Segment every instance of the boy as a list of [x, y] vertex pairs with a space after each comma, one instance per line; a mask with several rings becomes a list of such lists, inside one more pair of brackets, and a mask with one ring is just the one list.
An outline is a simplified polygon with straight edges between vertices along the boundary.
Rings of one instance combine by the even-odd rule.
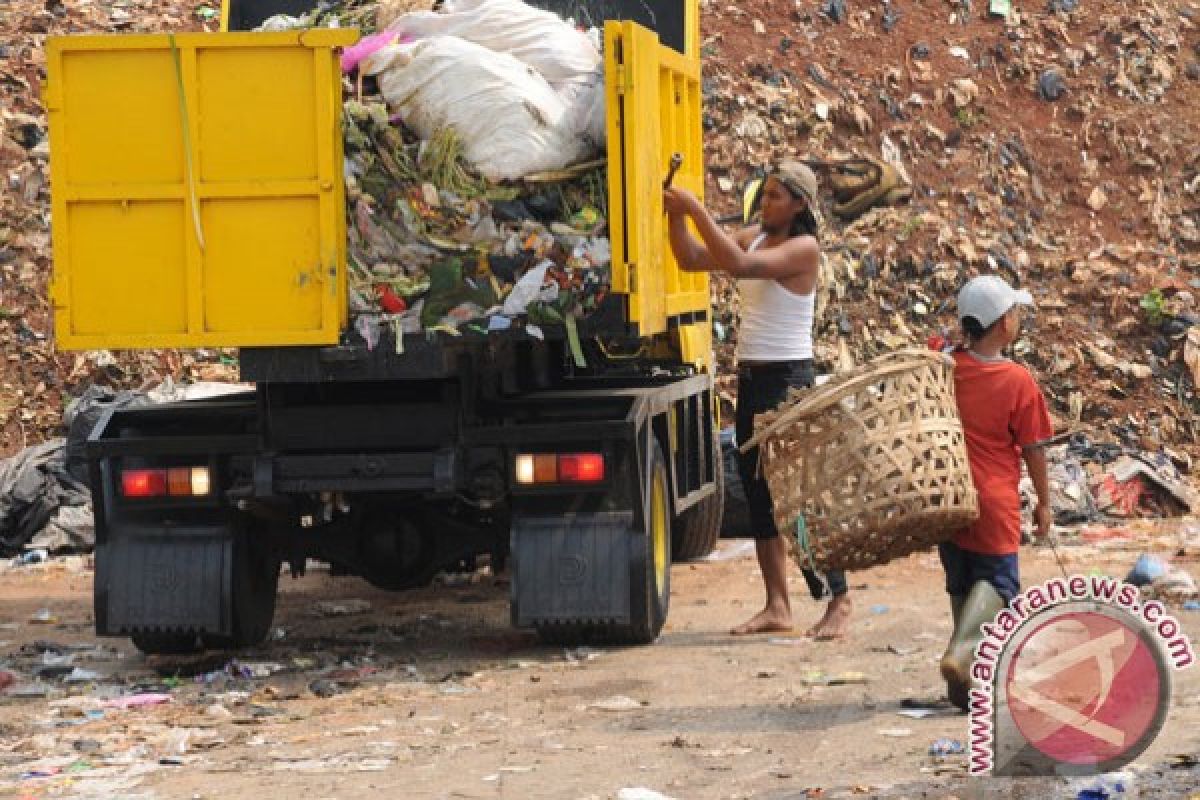
[[1029, 371], [1001, 355], [1019, 336], [1021, 306], [1034, 304], [1029, 291], [1015, 290], [999, 277], [988, 275], [970, 280], [958, 294], [958, 314], [967, 342], [954, 352], [956, 395], [973, 481], [978, 493], [980, 516], [976, 522], [939, 546], [939, 554], [946, 573], [946, 589], [950, 595], [955, 630], [940, 665], [950, 700], [962, 710], [968, 709], [971, 667], [982, 624], [990, 621], [1020, 591], [1017, 558], [1021, 536], [1020, 494], [1021, 460], [1025, 462], [1039, 498], [1035, 516], [1036, 537], [1046, 536], [1051, 525], [1051, 511], [1046, 460], [1042, 444], [1054, 434], [1043, 396]]

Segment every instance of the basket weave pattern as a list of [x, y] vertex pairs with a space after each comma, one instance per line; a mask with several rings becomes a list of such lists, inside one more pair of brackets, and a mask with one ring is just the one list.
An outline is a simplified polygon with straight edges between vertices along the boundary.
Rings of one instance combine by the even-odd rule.
[[952, 363], [940, 353], [914, 349], [891, 353], [836, 377], [820, 388], [795, 392], [778, 409], [756, 416], [756, 435], [746, 446], [761, 445], [760, 463], [772, 495], [777, 526], [791, 544], [793, 556], [802, 566], [812, 565], [819, 569], [861, 569], [879, 565], [945, 541], [978, 518], [978, 503], [969, 468], [964, 435], [955, 400]]

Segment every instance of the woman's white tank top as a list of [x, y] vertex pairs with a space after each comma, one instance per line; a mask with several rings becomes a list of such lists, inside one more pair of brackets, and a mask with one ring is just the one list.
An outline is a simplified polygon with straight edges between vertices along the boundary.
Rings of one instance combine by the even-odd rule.
[[[738, 333], [737, 355], [738, 361], [783, 361], [811, 359], [813, 355], [812, 340], [816, 291], [803, 295], [792, 292], [775, 280], [741, 279], [737, 281], [741, 304], [740, 323]], [[755, 251], [766, 238], [766, 233], [758, 235], [747, 252]]]

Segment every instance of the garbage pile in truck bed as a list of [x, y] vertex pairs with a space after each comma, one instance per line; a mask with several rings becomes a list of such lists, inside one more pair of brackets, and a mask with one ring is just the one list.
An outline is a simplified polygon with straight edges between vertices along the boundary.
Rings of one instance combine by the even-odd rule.
[[564, 325], [574, 337], [574, 321], [589, 314], [602, 301], [610, 285], [611, 250], [607, 236], [603, 68], [598, 31], [582, 32], [556, 15], [515, 0], [449, 0], [437, 11], [409, 11], [395, 16], [396, 5], [367, 6], [353, 5], [315, 11], [301, 18], [276, 16], [263, 23], [266, 30], [355, 23], [365, 36], [341, 55], [345, 78], [344, 133], [351, 325], [372, 348], [386, 325], [393, 327], [399, 347], [406, 333], [482, 334], [519, 327], [541, 338], [543, 325]]

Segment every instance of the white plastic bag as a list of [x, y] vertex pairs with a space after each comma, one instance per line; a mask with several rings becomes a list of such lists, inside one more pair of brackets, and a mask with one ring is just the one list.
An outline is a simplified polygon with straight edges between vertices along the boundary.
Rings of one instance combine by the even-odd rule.
[[565, 105], [569, 127], [583, 137], [599, 149], [604, 149], [606, 145], [606, 100], [602, 66], [587, 75], [578, 77], [560, 87], [559, 93]]
[[504, 301], [502, 313], [510, 317], [524, 314], [529, 306], [534, 300], [539, 298], [548, 268], [553, 266], [553, 262], [546, 260], [531, 268], [520, 278]]
[[592, 73], [600, 63], [601, 56], [588, 34], [577, 30], [552, 12], [537, 9], [519, 0], [447, 0], [443, 6], [444, 12], [414, 12], [400, 16], [388, 28], [420, 38], [443, 35], [457, 36], [497, 52], [507, 53], [538, 70], [553, 87], [560, 88], [572, 79]]
[[380, 88], [389, 105], [421, 139], [430, 140], [442, 129], [452, 127], [462, 141], [465, 155], [484, 176], [492, 180], [513, 180], [538, 172], [562, 169], [591, 155], [593, 147], [573, 127], [564, 102], [539, 73], [512, 57], [453, 36], [439, 36], [387, 47], [364, 60], [362, 70], [377, 75]]

